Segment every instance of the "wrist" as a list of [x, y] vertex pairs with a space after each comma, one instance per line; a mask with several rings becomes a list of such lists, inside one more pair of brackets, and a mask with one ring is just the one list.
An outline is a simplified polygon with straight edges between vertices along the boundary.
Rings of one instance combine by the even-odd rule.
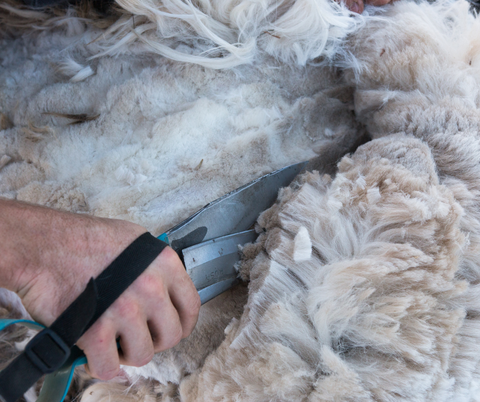
[[31, 316], [48, 325], [80, 294], [88, 280], [99, 275], [133, 240], [146, 231], [143, 227], [129, 222], [68, 213], [37, 206], [11, 201], [0, 200], [0, 255], [4, 256], [0, 262], [0, 285], [18, 293]]

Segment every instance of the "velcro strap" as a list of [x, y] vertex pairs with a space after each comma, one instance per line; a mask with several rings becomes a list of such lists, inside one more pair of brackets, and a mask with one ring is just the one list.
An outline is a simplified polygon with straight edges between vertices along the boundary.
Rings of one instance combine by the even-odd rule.
[[14, 402], [19, 398], [44, 374], [53, 372], [59, 369], [70, 355], [70, 350], [77, 341], [128, 287], [155, 259], [163, 250], [167, 244], [148, 233], [144, 233], [132, 243], [95, 279], [91, 279], [82, 293], [55, 321], [50, 327], [45, 329], [35, 336], [27, 345], [25, 350], [0, 373], [0, 398], [6, 402]]
[[89, 328], [128, 287], [156, 258], [168, 244], [160, 240], [147, 232], [139, 237], [123, 251], [121, 255], [114, 260], [95, 280], [98, 292], [97, 305], [95, 312], [85, 331]]

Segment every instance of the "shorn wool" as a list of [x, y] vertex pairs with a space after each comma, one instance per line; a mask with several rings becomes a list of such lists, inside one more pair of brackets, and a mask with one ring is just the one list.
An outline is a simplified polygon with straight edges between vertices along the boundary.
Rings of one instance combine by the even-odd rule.
[[[132, 220], [157, 235], [210, 201], [256, 177], [293, 162], [309, 160], [311, 169], [280, 193], [277, 203], [259, 217], [256, 227], [260, 234], [256, 243], [244, 246], [239, 271], [243, 284], [202, 306], [198, 324], [192, 335], [142, 368], [125, 367], [122, 376], [110, 382], [96, 382], [80, 372], [71, 395], [85, 402], [130, 401], [480, 401], [480, 55], [480, 23], [465, 1], [413, 2], [402, 0], [379, 9], [368, 7], [363, 16], [350, 14], [341, 4], [320, 0], [248, 1], [118, 0], [115, 11], [103, 19], [88, 7], [51, 11], [30, 11], [13, 2], [0, 3], [0, 195], [75, 212]], [[3, 363], [24, 345], [31, 333], [12, 331], [2, 335], [0, 349]], [[1, 291], [3, 316], [27, 315], [12, 293]], [[31, 389], [25, 399], [34, 400], [37, 389]]]

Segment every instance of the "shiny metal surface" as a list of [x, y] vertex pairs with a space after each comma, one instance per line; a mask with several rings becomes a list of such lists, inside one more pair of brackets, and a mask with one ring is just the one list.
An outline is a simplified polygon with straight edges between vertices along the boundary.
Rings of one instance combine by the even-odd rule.
[[243, 245], [247, 243], [255, 241], [258, 235], [254, 230], [250, 230], [225, 236], [207, 241], [182, 250], [185, 266], [188, 274], [194, 283], [197, 290], [200, 290], [214, 284], [222, 281], [228, 278], [237, 278], [237, 273], [234, 266], [240, 259], [239, 245]]
[[200, 296], [201, 302], [202, 305], [217, 296], [236, 285], [239, 281], [235, 278], [229, 278], [200, 290], [198, 292]]
[[210, 203], [189, 218], [173, 228], [166, 232], [170, 246], [177, 251], [205, 241], [229, 234], [247, 230], [253, 225], [260, 213], [270, 207], [276, 200], [279, 189], [290, 184], [293, 180], [306, 166], [307, 162], [302, 162], [281, 169], [264, 176]]

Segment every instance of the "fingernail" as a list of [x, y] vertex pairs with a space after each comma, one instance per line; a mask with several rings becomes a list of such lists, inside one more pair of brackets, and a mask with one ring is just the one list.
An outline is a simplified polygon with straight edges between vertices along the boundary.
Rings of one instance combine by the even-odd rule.
[[351, 7], [351, 11], [356, 12], [354, 13], [359, 13], [360, 9], [359, 4], [355, 2], [354, 2]]

